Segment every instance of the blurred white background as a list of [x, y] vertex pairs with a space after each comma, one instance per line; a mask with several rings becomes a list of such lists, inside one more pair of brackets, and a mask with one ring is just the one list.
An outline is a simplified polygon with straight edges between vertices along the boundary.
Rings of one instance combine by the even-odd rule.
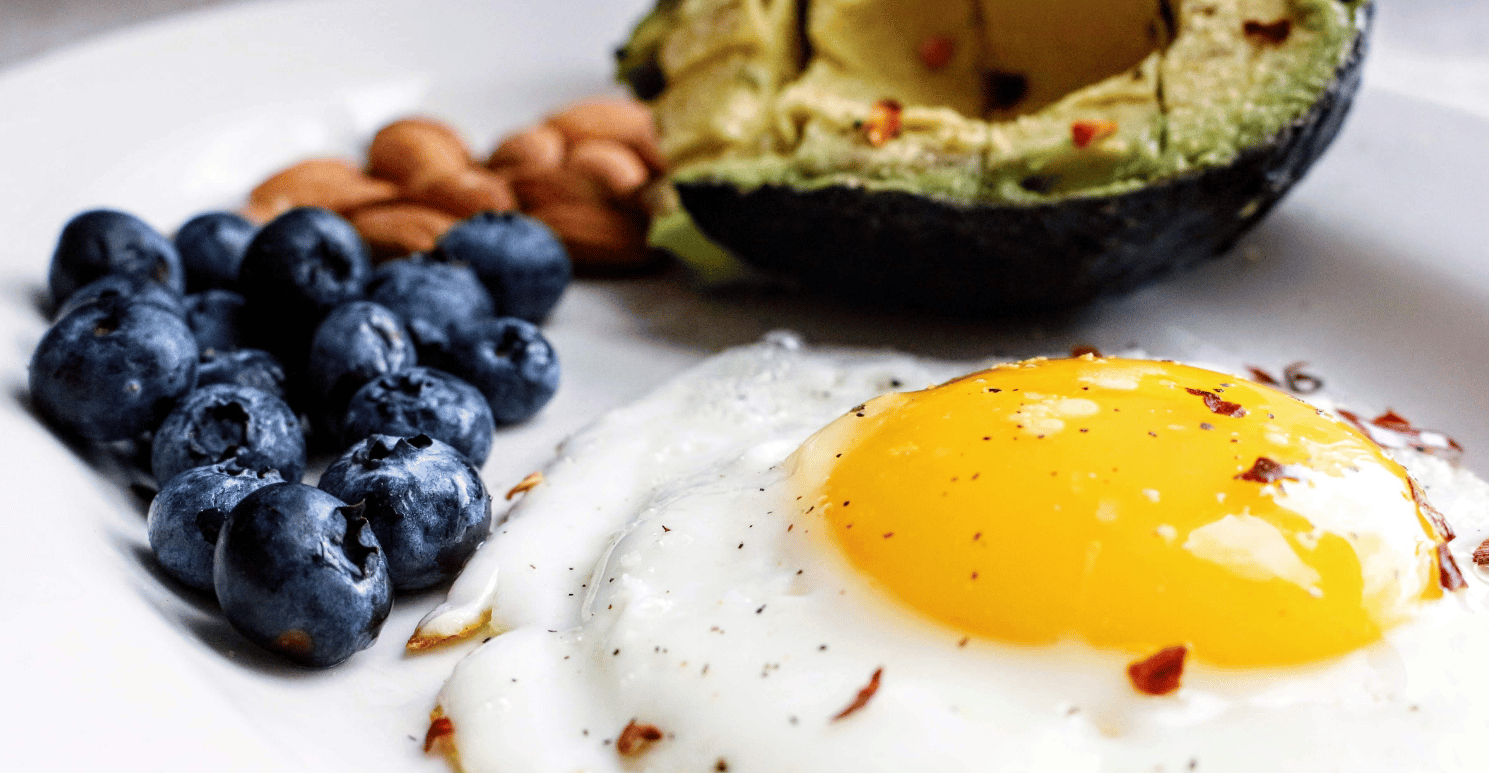
[[155, 19], [176, 13], [210, 7], [241, 3], [245, 0], [0, 0], [0, 68], [5, 68], [53, 49], [114, 29]]

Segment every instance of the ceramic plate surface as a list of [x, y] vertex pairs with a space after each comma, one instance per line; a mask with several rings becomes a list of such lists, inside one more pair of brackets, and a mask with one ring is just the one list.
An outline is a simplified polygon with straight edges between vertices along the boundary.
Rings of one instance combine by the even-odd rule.
[[[355, 155], [378, 125], [416, 110], [451, 119], [483, 153], [499, 135], [575, 98], [610, 89], [610, 53], [648, 3], [643, 0], [304, 0], [250, 5], [188, 16], [97, 40], [0, 75], [0, 381], [0, 462], [5, 488], [5, 531], [0, 543], [0, 676], [9, 707], [0, 730], [8, 770], [270, 771], [323, 770], [368, 773], [445, 770], [420, 749], [436, 693], [464, 647], [406, 658], [401, 644], [440, 594], [401, 598], [377, 645], [336, 670], [313, 673], [281, 666], [240, 639], [206, 602], [163, 580], [149, 557], [141, 503], [106, 462], [68, 448], [37, 423], [25, 408], [26, 363], [46, 324], [41, 312], [45, 273], [58, 228], [75, 211], [101, 205], [133, 210], [167, 232], [198, 210], [236, 206], [253, 183], [291, 161], [319, 154]], [[1370, 411], [1392, 407], [1418, 424], [1447, 431], [1467, 447], [1466, 465], [1489, 474], [1489, 281], [1483, 183], [1489, 176], [1489, 120], [1400, 93], [1396, 71], [1370, 76], [1345, 131], [1311, 176], [1234, 253], [1200, 270], [1073, 314], [1030, 322], [980, 323], [868, 315], [810, 299], [749, 292], [702, 295], [678, 272], [643, 280], [579, 283], [546, 328], [566, 368], [561, 393], [536, 421], [500, 435], [483, 475], [498, 493], [541, 465], [557, 441], [607, 408], [625, 402], [708, 354], [787, 327], [822, 345], [899, 349], [934, 357], [971, 358], [1061, 353], [1077, 342], [1113, 349], [1136, 345], [1158, 356], [1223, 358], [1271, 368], [1302, 360], [1348, 402]]]

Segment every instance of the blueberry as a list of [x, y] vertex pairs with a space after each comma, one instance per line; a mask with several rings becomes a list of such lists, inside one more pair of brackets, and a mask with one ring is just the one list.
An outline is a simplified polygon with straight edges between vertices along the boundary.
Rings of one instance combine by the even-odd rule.
[[247, 246], [240, 270], [238, 286], [248, 304], [262, 347], [281, 355], [293, 369], [302, 366], [311, 334], [324, 316], [340, 304], [361, 298], [371, 269], [367, 248], [351, 224], [329, 210], [307, 207], [292, 209], [264, 226]]
[[151, 502], [147, 519], [149, 542], [157, 560], [168, 573], [188, 586], [209, 592], [213, 590], [212, 570], [214, 547], [229, 511], [243, 498], [253, 491], [270, 484], [284, 482], [276, 470], [255, 471], [230, 462], [188, 470], [175, 477], [161, 489]]
[[536, 325], [517, 318], [502, 317], [452, 325], [448, 331], [448, 343], [427, 348], [427, 352], [433, 361], [425, 364], [449, 372], [476, 387], [486, 399], [498, 424], [510, 424], [528, 419], [547, 403], [557, 389], [560, 369], [555, 352]]
[[35, 408], [58, 428], [91, 441], [126, 440], [154, 428], [195, 384], [198, 352], [193, 337], [182, 319], [157, 305], [118, 298], [103, 298], [78, 308], [58, 321], [41, 339], [29, 365], [29, 391]]
[[491, 523], [491, 499], [473, 465], [453, 447], [422, 434], [409, 438], [374, 435], [355, 445], [329, 466], [320, 479], [319, 488], [345, 501], [366, 503], [365, 515], [384, 550], [395, 591], [422, 589], [454, 577], [487, 536]]
[[184, 297], [185, 318], [202, 351], [229, 351], [243, 347], [247, 340], [243, 332], [249, 323], [244, 309], [245, 301], [242, 295], [228, 290], [212, 289]]
[[125, 274], [153, 280], [179, 293], [184, 292], [184, 280], [180, 257], [171, 242], [139, 218], [123, 212], [101, 209], [84, 212], [76, 216], [64, 226], [50, 264], [48, 280], [53, 303], [59, 306], [78, 289], [108, 274]]
[[265, 391], [250, 387], [225, 384], [216, 384], [197, 389], [186, 395], [160, 426], [154, 437], [151, 458], [152, 471], [158, 483], [163, 485], [185, 470], [235, 459], [242, 466], [258, 469], [274, 468], [288, 481], [299, 481], [306, 466], [305, 442], [298, 420], [284, 401]]
[[449, 326], [439, 326], [422, 318], [415, 317], [406, 322], [410, 337], [413, 342], [418, 361], [428, 364], [447, 361], [452, 355], [450, 351], [450, 341]]
[[572, 268], [568, 254], [554, 233], [539, 221], [521, 213], [480, 213], [451, 227], [437, 243], [436, 251], [445, 260], [471, 266], [489, 291], [499, 315], [516, 317], [535, 323], [545, 320], [572, 279]]
[[488, 458], [493, 442], [494, 418], [482, 394], [471, 385], [445, 372], [423, 367], [415, 367], [378, 376], [358, 390], [350, 400], [342, 426], [344, 444], [349, 445], [374, 434], [408, 437], [423, 434], [452, 446], [479, 468]]
[[203, 351], [199, 359], [197, 380], [198, 388], [214, 384], [230, 384], [261, 389], [282, 399], [286, 399], [286, 378], [283, 368], [274, 356], [266, 351], [255, 349], [239, 349], [230, 351]]
[[256, 232], [256, 225], [241, 216], [230, 212], [209, 212], [198, 215], [187, 222], [175, 233], [174, 242], [182, 260], [187, 291], [195, 293], [211, 289], [235, 289], [245, 249]]
[[65, 302], [56, 309], [53, 319], [59, 319], [84, 305], [103, 298], [125, 299], [134, 302], [142, 302], [155, 304], [178, 316], [185, 316], [184, 300], [179, 293], [153, 280], [136, 275], [122, 274], [111, 274], [93, 281], [72, 293]]
[[475, 273], [468, 265], [439, 262], [422, 256], [386, 262], [375, 271], [367, 287], [368, 298], [385, 306], [407, 322], [421, 318], [437, 328], [443, 328], [456, 321], [491, 317], [495, 311], [492, 298]]
[[326, 420], [325, 426], [335, 431], [352, 395], [367, 382], [380, 375], [414, 366], [416, 359], [414, 346], [402, 322], [394, 312], [372, 301], [355, 301], [339, 307], [328, 316], [316, 330], [311, 346], [308, 374], [319, 412]]
[[360, 509], [316, 488], [296, 483], [279, 483], [262, 487], [243, 498], [230, 512], [216, 545], [214, 557], [214, 586], [221, 607], [229, 622], [249, 640], [298, 664], [311, 667], [330, 667], [373, 644], [391, 608], [391, 588], [385, 556]]

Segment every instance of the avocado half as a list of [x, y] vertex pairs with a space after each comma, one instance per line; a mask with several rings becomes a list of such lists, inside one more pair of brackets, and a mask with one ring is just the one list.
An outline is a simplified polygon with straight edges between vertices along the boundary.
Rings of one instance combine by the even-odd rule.
[[1222, 254], [1298, 181], [1336, 135], [1358, 86], [1374, 2], [1367, 0], [662, 0], [618, 53], [621, 77], [652, 107], [681, 204], [704, 234], [756, 268], [853, 301], [977, 314], [1018, 314], [1066, 307], [1133, 286]]

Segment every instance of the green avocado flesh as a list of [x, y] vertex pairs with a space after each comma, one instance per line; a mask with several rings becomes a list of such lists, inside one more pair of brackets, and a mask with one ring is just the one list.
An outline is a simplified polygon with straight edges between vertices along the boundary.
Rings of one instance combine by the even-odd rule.
[[[877, 191], [900, 191], [950, 202], [1027, 204], [1117, 194], [1197, 169], [1228, 163], [1307, 112], [1330, 86], [1361, 30], [1358, 0], [662, 0], [621, 53], [622, 76], [652, 101], [662, 146], [676, 181], [721, 180], [744, 189], [776, 184], [802, 190], [844, 185]], [[889, 111], [898, 112], [898, 128], [884, 128]]]

